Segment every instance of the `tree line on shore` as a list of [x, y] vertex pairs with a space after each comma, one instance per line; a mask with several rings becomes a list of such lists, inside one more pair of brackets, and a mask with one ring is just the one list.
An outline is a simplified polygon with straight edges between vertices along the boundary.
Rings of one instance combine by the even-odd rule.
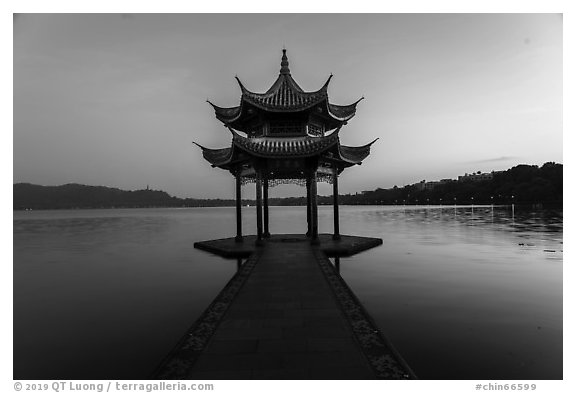
[[459, 204], [463, 205], [478, 204], [561, 204], [563, 196], [563, 165], [550, 162], [539, 167], [535, 165], [519, 165], [505, 171], [493, 173], [492, 179], [480, 181], [466, 180], [442, 182], [436, 184], [429, 189], [422, 189], [416, 184], [400, 188], [396, 187], [389, 189], [377, 189], [373, 191], [365, 191], [357, 195], [345, 195], [340, 198], [343, 204], [411, 204]]
[[[481, 181], [453, 181], [436, 184], [428, 189], [417, 184], [385, 189], [380, 188], [359, 193], [340, 195], [339, 203], [343, 205], [385, 205], [464, 204], [534, 204], [557, 205], [562, 204], [563, 184], [563, 165], [550, 162], [539, 167], [535, 165], [519, 165], [502, 172], [494, 173], [492, 179]], [[44, 186], [25, 183], [13, 184], [13, 209], [20, 210], [102, 208], [192, 207], [206, 207], [235, 206], [235, 199], [199, 199], [174, 197], [163, 191], [149, 190], [126, 191], [115, 188], [70, 184], [59, 186]], [[269, 198], [270, 205], [283, 206], [306, 205], [306, 197], [290, 197], [288, 198]], [[332, 204], [332, 196], [318, 196], [318, 204]], [[254, 204], [253, 200], [243, 199], [243, 205]]]

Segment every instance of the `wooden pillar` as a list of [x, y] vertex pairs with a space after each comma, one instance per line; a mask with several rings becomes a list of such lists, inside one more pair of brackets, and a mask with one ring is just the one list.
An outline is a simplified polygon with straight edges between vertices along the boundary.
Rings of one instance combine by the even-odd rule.
[[236, 177], [236, 225], [237, 233], [235, 239], [236, 242], [243, 242], [242, 231], [242, 223], [241, 206], [242, 208], [241, 199], [241, 179], [240, 170], [238, 170], [235, 177]]
[[267, 177], [265, 178], [263, 182], [263, 204], [264, 212], [263, 210], [264, 224], [264, 231], [263, 235], [266, 239], [270, 237], [269, 226], [269, 214], [268, 191], [269, 185]]
[[338, 186], [338, 172], [336, 168], [333, 177], [333, 205], [334, 213], [333, 211], [334, 219], [334, 229], [333, 240], [340, 240], [339, 215], [339, 200], [338, 193], [339, 195]]
[[260, 173], [257, 173], [256, 178], [256, 210], [257, 232], [257, 236], [256, 245], [258, 246], [263, 244], [262, 237], [263, 237], [262, 224], [262, 184], [261, 177]]
[[317, 178], [316, 167], [311, 174], [311, 216], [312, 222], [311, 235], [312, 243], [319, 243], [318, 232], [318, 215], [317, 192]]
[[311, 180], [310, 175], [307, 175], [306, 180], [306, 193], [307, 215], [307, 228], [306, 237], [310, 237], [312, 233], [311, 207]]

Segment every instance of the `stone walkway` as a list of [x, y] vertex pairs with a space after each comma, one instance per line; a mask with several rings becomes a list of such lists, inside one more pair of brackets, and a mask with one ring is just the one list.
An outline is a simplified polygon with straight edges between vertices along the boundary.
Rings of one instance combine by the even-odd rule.
[[195, 363], [188, 378], [197, 379], [371, 379], [376, 377], [354, 338], [353, 333], [315, 259], [312, 248], [307, 241], [285, 243], [279, 242], [264, 248], [254, 269], [239, 293], [230, 306], [211, 340]]
[[195, 247], [229, 258], [249, 257], [152, 375], [157, 379], [413, 379], [417, 377], [387, 339], [326, 256], [351, 255], [381, 244], [381, 239], [343, 235], [341, 240], [335, 241], [328, 235], [320, 235], [320, 244], [312, 246], [306, 236], [283, 234], [267, 238], [263, 247], [254, 247], [254, 239], [246, 236], [243, 243], [236, 243], [232, 237], [195, 243]]

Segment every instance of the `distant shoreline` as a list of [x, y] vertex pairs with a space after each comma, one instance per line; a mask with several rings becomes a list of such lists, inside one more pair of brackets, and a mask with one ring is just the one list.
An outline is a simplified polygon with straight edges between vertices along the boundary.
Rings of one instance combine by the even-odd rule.
[[[52, 211], [75, 211], [79, 210], [83, 211], [92, 210], [126, 210], [149, 209], [192, 209], [215, 208], [236, 208], [232, 205], [228, 206], [160, 206], [138, 207], [97, 207], [65, 208], [22, 209], [12, 209], [19, 212]], [[446, 209], [461, 208], [512, 208], [511, 204], [461, 204], [453, 205], [447, 204], [439, 205], [433, 204], [405, 205], [383, 204], [339, 204], [339, 206], [380, 206], [393, 207], [416, 208], [433, 208], [437, 209], [442, 208]], [[554, 209], [563, 208], [563, 204], [549, 203], [523, 203], [519, 204], [514, 204], [515, 208], [522, 209], [530, 208], [531, 209]], [[271, 207], [305, 207], [305, 205], [271, 205]], [[247, 208], [255, 207], [255, 204], [243, 204], [242, 207]], [[319, 206], [333, 206], [328, 204], [322, 204]]]
[[[550, 162], [539, 167], [534, 165], [518, 165], [508, 170], [492, 174], [486, 179], [475, 175], [465, 176], [458, 180], [447, 179], [437, 182], [420, 182], [415, 184], [385, 189], [378, 188], [374, 190], [351, 194], [339, 195], [339, 205], [404, 205], [409, 206], [498, 205], [563, 206], [563, 165]], [[151, 208], [214, 207], [235, 206], [235, 199], [202, 199], [173, 197], [164, 191], [147, 189], [143, 190], [127, 191], [109, 187], [72, 184], [57, 186], [44, 186], [25, 183], [13, 184], [13, 210], [41, 210], [119, 208]], [[269, 198], [269, 206], [306, 206], [306, 197]], [[317, 196], [319, 205], [332, 205], [332, 196]], [[255, 205], [255, 200], [243, 199], [242, 206]]]

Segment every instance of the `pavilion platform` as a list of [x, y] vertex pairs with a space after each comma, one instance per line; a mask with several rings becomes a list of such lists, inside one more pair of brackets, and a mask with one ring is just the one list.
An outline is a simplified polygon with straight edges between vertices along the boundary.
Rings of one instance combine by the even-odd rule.
[[[319, 249], [329, 257], [347, 257], [380, 245], [382, 244], [382, 239], [378, 238], [341, 235], [340, 240], [333, 240], [332, 234], [319, 234]], [[234, 237], [198, 242], [194, 243], [195, 248], [215, 254], [225, 258], [247, 258], [259, 247], [256, 247], [256, 235], [244, 236], [243, 242], [236, 242]], [[305, 235], [297, 234], [280, 234], [278, 235], [272, 235], [264, 241], [272, 244], [277, 243], [293, 243], [310, 241]]]
[[248, 258], [224, 288], [159, 367], [153, 378], [160, 379], [357, 379], [415, 379], [413, 372], [384, 336], [330, 261], [327, 256], [347, 256], [380, 245], [381, 239], [350, 236], [342, 236], [341, 240], [335, 242], [330, 235], [320, 235], [320, 244], [312, 245], [304, 235], [273, 235], [257, 248], [254, 244], [255, 237], [246, 236], [241, 244], [231, 238], [196, 243], [195, 247], [229, 258]]

